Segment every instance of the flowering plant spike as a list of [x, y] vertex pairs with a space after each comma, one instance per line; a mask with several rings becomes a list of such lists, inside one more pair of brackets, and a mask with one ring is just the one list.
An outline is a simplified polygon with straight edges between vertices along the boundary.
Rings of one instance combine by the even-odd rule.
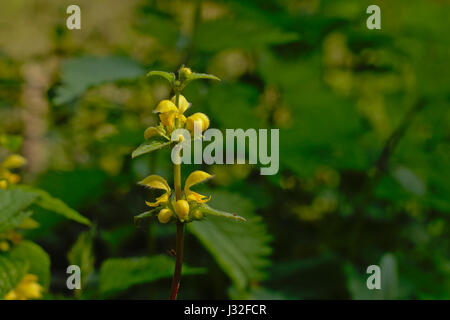
[[[182, 188], [181, 177], [181, 164], [174, 163], [174, 184], [173, 189], [163, 177], [156, 175], [150, 175], [138, 183], [144, 187], [160, 190], [164, 193], [152, 201], [145, 201], [151, 209], [134, 217], [135, 223], [143, 219], [156, 216], [160, 223], [174, 222], [177, 226], [177, 237], [176, 262], [170, 298], [176, 300], [181, 274], [184, 224], [203, 219], [208, 215], [213, 215], [239, 221], [247, 221], [243, 217], [230, 213], [215, 209], [206, 204], [212, 197], [203, 195], [191, 190], [194, 185], [208, 181], [214, 177], [206, 172], [197, 170], [189, 174]], [[146, 76], [159, 76], [165, 78], [170, 84], [174, 93], [173, 98], [163, 100], [158, 103], [153, 112], [158, 115], [160, 122], [157, 126], [147, 128], [144, 132], [145, 142], [138, 147], [132, 154], [132, 158], [170, 146], [183, 141], [184, 137], [180, 135], [179, 142], [171, 139], [172, 132], [178, 129], [184, 129], [194, 132], [194, 124], [201, 123], [201, 133], [209, 128], [210, 122], [209, 117], [200, 111], [187, 116], [185, 113], [191, 110], [191, 103], [180, 93], [190, 82], [200, 79], [221, 80], [214, 75], [192, 72], [189, 68], [182, 66], [178, 72], [178, 77], [173, 73], [158, 71], [150, 71]]]

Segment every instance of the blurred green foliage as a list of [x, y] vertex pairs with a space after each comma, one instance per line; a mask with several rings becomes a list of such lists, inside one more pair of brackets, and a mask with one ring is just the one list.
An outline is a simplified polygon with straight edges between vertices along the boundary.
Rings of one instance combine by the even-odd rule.
[[[185, 261], [195, 271], [181, 281], [180, 298], [305, 299], [309, 298], [372, 299], [450, 299], [449, 221], [450, 203], [450, 159], [449, 64], [450, 37], [446, 33], [449, 10], [447, 1], [273, 0], [166, 1], [162, 0], [102, 1], [77, 1], [82, 10], [82, 31], [67, 31], [64, 21], [66, 2], [17, 0], [0, 2], [0, 13], [4, 26], [0, 30], [0, 134], [20, 134], [24, 141], [21, 151], [30, 164], [20, 172], [27, 184], [42, 188], [89, 218], [96, 226], [96, 233], [48, 213], [49, 206], [34, 209], [41, 228], [26, 232], [27, 238], [41, 244], [51, 258], [50, 292], [71, 297], [65, 285], [68, 252], [70, 262], [81, 258], [90, 275], [78, 298], [97, 298], [103, 295], [124, 298], [167, 298], [172, 258], [160, 255], [174, 247], [174, 226], [140, 225], [134, 231], [133, 216], [146, 210], [144, 202], [158, 194], [138, 188], [135, 182], [152, 173], [170, 177], [169, 153], [164, 150], [132, 160], [130, 154], [142, 141], [144, 128], [157, 123], [152, 111], [158, 101], [171, 96], [165, 79], [143, 77], [147, 70], [175, 71], [183, 62], [196, 71], [218, 75], [222, 83], [193, 83], [184, 91], [194, 110], [208, 114], [213, 128], [280, 128], [280, 174], [260, 177], [257, 165], [216, 165], [200, 168], [216, 175], [210, 183], [216, 208], [237, 211], [249, 220], [247, 224], [216, 222], [214, 218], [190, 225], [186, 239]], [[371, 292], [365, 287], [367, 265], [380, 264], [387, 279], [381, 291]], [[382, 30], [366, 29], [366, 7], [372, 3], [381, 7]], [[183, 179], [198, 166], [183, 166]], [[122, 276], [116, 283], [104, 279]]]

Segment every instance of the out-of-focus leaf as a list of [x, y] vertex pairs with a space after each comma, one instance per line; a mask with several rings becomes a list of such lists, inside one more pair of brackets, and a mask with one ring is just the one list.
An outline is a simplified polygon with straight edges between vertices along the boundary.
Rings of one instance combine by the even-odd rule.
[[[153, 282], [162, 278], [170, 278], [173, 274], [174, 260], [164, 255], [156, 255], [158, 256], [146, 257], [124, 258], [115, 258], [106, 260], [102, 265], [100, 272], [100, 293], [110, 295], [125, 290], [135, 285]], [[189, 275], [200, 274], [206, 271], [202, 268], [193, 268], [183, 264], [183, 275]]]
[[61, 215], [69, 219], [90, 226], [90, 221], [75, 210], [66, 205], [62, 200], [53, 197], [47, 192], [43, 190], [34, 188], [27, 186], [22, 185], [20, 188], [27, 191], [32, 192], [38, 195], [37, 200], [36, 198], [35, 204], [45, 209], [50, 211]]
[[23, 220], [31, 215], [31, 211], [23, 211], [34, 202], [38, 196], [37, 193], [18, 189], [12, 189], [8, 190], [0, 189], [0, 232], [3, 232], [18, 226]]
[[11, 249], [8, 253], [9, 257], [13, 259], [22, 261], [28, 265], [27, 273], [36, 275], [38, 278], [38, 282], [45, 288], [49, 287], [50, 281], [50, 258], [48, 254], [38, 245], [33, 242], [24, 240], [26, 241], [22, 241]]
[[389, 253], [382, 256], [380, 263], [381, 273], [381, 290], [383, 299], [390, 300], [397, 299], [399, 294], [399, 288], [397, 267], [397, 263], [394, 255]]
[[81, 282], [83, 288], [84, 284], [89, 276], [94, 270], [94, 265], [95, 259], [93, 249], [93, 242], [96, 230], [95, 227], [88, 231], [83, 232], [79, 235], [76, 241], [68, 253], [68, 260], [71, 265], [76, 265], [80, 267], [81, 273]]
[[0, 254], [0, 299], [2, 299], [10, 290], [14, 289], [24, 276], [26, 274], [28, 267], [28, 263], [22, 260], [12, 259], [8, 256], [4, 254]]
[[410, 170], [404, 167], [399, 167], [394, 170], [393, 175], [400, 184], [407, 190], [415, 194], [421, 196], [425, 194], [426, 188], [422, 180], [421, 180]]
[[239, 223], [218, 217], [210, 216], [201, 221], [188, 224], [188, 230], [194, 234], [214, 257], [217, 262], [232, 280], [235, 286], [239, 289], [246, 288], [249, 282], [263, 279], [266, 275], [265, 269], [270, 263], [268, 256], [271, 252], [271, 248], [269, 244], [271, 237], [268, 233], [266, 227], [261, 218], [257, 216], [253, 213], [254, 207], [252, 203], [236, 194], [224, 192], [213, 193], [211, 202], [214, 206], [226, 209], [240, 214], [247, 219], [247, 223]]
[[61, 75], [62, 86], [57, 89], [56, 96], [54, 100], [55, 104], [64, 104], [80, 96], [89, 88], [103, 83], [137, 78], [145, 73], [144, 69], [134, 61], [123, 57], [91, 57], [87, 56], [83, 57], [71, 58], [63, 61]]

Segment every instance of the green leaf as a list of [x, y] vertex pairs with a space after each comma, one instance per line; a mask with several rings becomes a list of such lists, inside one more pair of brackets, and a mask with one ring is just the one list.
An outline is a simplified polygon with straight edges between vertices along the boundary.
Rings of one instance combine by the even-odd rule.
[[34, 188], [27, 186], [22, 185], [16, 188], [23, 190], [31, 192], [38, 195], [35, 204], [45, 209], [50, 211], [61, 215], [69, 219], [89, 226], [91, 225], [90, 221], [75, 210], [66, 205], [62, 200], [53, 197], [47, 192], [41, 189]]
[[[155, 256], [149, 257], [119, 258], [108, 259], [102, 264], [100, 272], [100, 292], [103, 294], [113, 294], [127, 289], [135, 285], [149, 283], [164, 278], [169, 278], [172, 276], [174, 267], [174, 260], [164, 255], [159, 255]], [[187, 275], [200, 274], [206, 271], [202, 268], [193, 268], [183, 264], [183, 275]]]
[[0, 253], [0, 299], [2, 299], [10, 290], [14, 289], [24, 276], [26, 274], [28, 267], [28, 263], [22, 260], [12, 259], [6, 255]]
[[244, 222], [247, 221], [246, 219], [234, 213], [230, 213], [212, 208], [206, 204], [202, 204], [199, 208], [199, 210], [203, 213], [208, 215], [212, 215], [226, 218]]
[[172, 142], [164, 138], [156, 136], [150, 138], [139, 146], [138, 148], [134, 150], [132, 154], [132, 158], [157, 150], [170, 145]]
[[71, 265], [79, 265], [81, 272], [81, 284], [84, 288], [84, 284], [89, 276], [94, 270], [94, 265], [95, 259], [93, 251], [93, 242], [96, 230], [95, 227], [88, 231], [83, 232], [79, 235], [76, 241], [68, 253], [68, 260]]
[[4, 232], [13, 228], [19, 225], [23, 220], [31, 215], [31, 211], [24, 211], [27, 207], [31, 205], [37, 198], [37, 194], [33, 192], [30, 192], [18, 189], [10, 189], [6, 190], [0, 189], [0, 232]]
[[172, 85], [174, 84], [175, 78], [175, 74], [170, 72], [158, 71], [151, 71], [147, 73], [147, 77], [154, 76], [159, 76], [164, 78]]
[[266, 227], [261, 218], [254, 214], [254, 205], [249, 201], [236, 194], [224, 192], [219, 192], [212, 195], [212, 203], [218, 207], [223, 207], [231, 211], [235, 211], [241, 214], [247, 219], [247, 223], [239, 223], [214, 216], [209, 216], [205, 219], [201, 221], [188, 224], [188, 230], [195, 235], [213, 256], [219, 265], [232, 280], [235, 286], [239, 289], [244, 289], [252, 281], [259, 281], [266, 277], [266, 268], [270, 263], [268, 256], [271, 252], [271, 248], [269, 244], [271, 237], [268, 233]]
[[200, 73], [194, 73], [194, 72], [186, 76], [186, 79], [183, 83], [182, 88], [186, 87], [190, 82], [195, 80], [202, 79], [207, 79], [212, 80], [221, 81], [221, 79], [215, 76], [210, 74]]
[[50, 258], [46, 252], [38, 245], [33, 242], [29, 241], [21, 241], [18, 245], [14, 246], [8, 253], [8, 254], [11, 259], [24, 261], [28, 266], [27, 273], [33, 274], [38, 277], [38, 281], [44, 288], [48, 288], [50, 281], [50, 275], [51, 277], [50, 268]]
[[143, 219], [152, 217], [160, 208], [156, 208], [142, 213], [134, 217], [134, 222], [135, 224], [141, 220]]
[[144, 74], [143, 68], [134, 61], [128, 58], [120, 57], [94, 57], [86, 56], [74, 58], [64, 60], [62, 64], [61, 78], [62, 86], [56, 89], [56, 96], [54, 100], [55, 104], [64, 104], [82, 95], [90, 87], [104, 83], [128, 79], [134, 79]]

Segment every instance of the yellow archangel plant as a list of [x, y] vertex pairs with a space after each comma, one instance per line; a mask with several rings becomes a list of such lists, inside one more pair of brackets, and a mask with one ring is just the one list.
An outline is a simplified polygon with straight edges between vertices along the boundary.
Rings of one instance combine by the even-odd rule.
[[[42, 298], [43, 287], [38, 282], [38, 278], [36, 275], [27, 273], [21, 280], [14, 289], [10, 290], [3, 298], [6, 300], [22, 300]], [[19, 175], [11, 171], [20, 168], [26, 164], [26, 159], [18, 154], [11, 154], [2, 161], [0, 163], [0, 189], [7, 189], [13, 185], [17, 184], [21, 179]], [[11, 246], [10, 244], [17, 244], [21, 242], [23, 238], [16, 230], [12, 229], [5, 232], [0, 232], [0, 252], [6, 252], [10, 250]], [[17, 228], [28, 229], [36, 228], [37, 223], [32, 218], [28, 217]]]
[[[154, 189], [162, 190], [164, 193], [152, 202], [146, 200], [146, 204], [152, 209], [135, 217], [135, 222], [145, 218], [156, 216], [160, 223], [175, 223], [177, 228], [176, 251], [176, 261], [171, 290], [170, 299], [175, 300], [178, 292], [181, 275], [183, 251], [184, 224], [203, 219], [208, 215], [215, 215], [239, 221], [245, 221], [245, 219], [237, 215], [215, 209], [206, 204], [211, 198], [192, 191], [190, 188], [197, 184], [204, 182], [212, 178], [209, 173], [198, 170], [191, 173], [187, 178], [182, 189], [181, 178], [181, 164], [174, 163], [174, 193], [165, 178], [155, 175], [150, 175], [138, 183], [143, 186]], [[144, 133], [145, 142], [138, 147], [132, 154], [133, 158], [183, 141], [184, 137], [181, 135], [173, 141], [171, 135], [177, 129], [184, 129], [194, 132], [194, 123], [200, 126], [202, 132], [209, 128], [210, 122], [208, 116], [199, 112], [186, 117], [185, 113], [191, 105], [181, 92], [193, 80], [202, 79], [221, 80], [212, 75], [192, 72], [189, 68], [182, 66], [178, 71], [178, 77], [173, 73], [158, 71], [149, 71], [148, 76], [160, 76], [169, 81], [174, 94], [172, 98], [159, 102], [154, 111], [159, 117], [160, 122], [158, 126], [147, 128]]]

